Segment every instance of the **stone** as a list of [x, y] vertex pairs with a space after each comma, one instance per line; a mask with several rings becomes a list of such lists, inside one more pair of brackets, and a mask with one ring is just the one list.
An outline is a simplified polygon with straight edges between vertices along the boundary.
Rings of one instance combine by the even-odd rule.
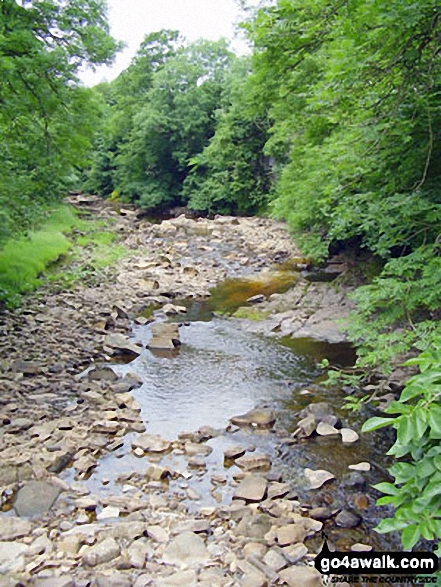
[[246, 450], [244, 447], [240, 446], [233, 446], [224, 450], [224, 458], [228, 460], [233, 460], [242, 456], [245, 454]]
[[304, 566], [293, 566], [289, 568], [282, 570], [279, 574], [280, 579], [286, 583], [290, 587], [323, 587], [322, 576], [316, 569]]
[[184, 451], [188, 456], [203, 455], [208, 456], [214, 450], [210, 446], [202, 444], [190, 442], [186, 442], [184, 446]]
[[256, 541], [263, 541], [263, 540], [270, 530], [272, 525], [272, 518], [265, 514], [254, 514], [248, 513], [240, 521], [236, 528], [236, 535], [243, 536]]
[[293, 545], [287, 546], [282, 549], [284, 555], [289, 563], [289, 564], [294, 565], [304, 557], [308, 552], [307, 547], [302, 543], [298, 543]]
[[317, 423], [314, 415], [310, 414], [298, 422], [297, 429], [294, 434], [295, 436], [300, 432], [303, 436], [308, 437], [315, 431]]
[[235, 460], [235, 464], [241, 468], [247, 471], [260, 470], [269, 470], [271, 467], [271, 458], [267, 455], [256, 453], [252, 454], [243, 456]]
[[7, 541], [14, 540], [26, 536], [30, 534], [32, 528], [31, 523], [25, 520], [15, 517], [11, 516], [7, 516], [0, 514], [0, 541]]
[[178, 324], [173, 324], [160, 322], [158, 323], [152, 323], [151, 330], [152, 336], [150, 340], [147, 344], [147, 348], [161, 350], [173, 350], [180, 346], [179, 329]]
[[249, 542], [243, 546], [243, 553], [246, 558], [251, 555], [260, 558], [264, 557], [268, 550], [264, 544], [256, 542]]
[[118, 518], [120, 513], [120, 509], [118, 507], [112, 506], [108, 506], [104, 508], [103, 509], [96, 517], [98, 521], [104, 521], [109, 519]]
[[309, 513], [310, 518], [317, 520], [326, 520], [332, 517], [333, 514], [332, 509], [326, 506], [320, 506], [322, 507], [317, 507], [310, 510]]
[[164, 543], [168, 542], [169, 538], [169, 532], [162, 527], [158, 525], [148, 526], [146, 530], [148, 536], [156, 542], [160, 543]]
[[309, 483], [310, 489], [317, 489], [321, 487], [325, 483], [330, 480], [335, 479], [335, 476], [331, 473], [325, 470], [319, 470], [315, 471], [309, 468], [305, 468], [304, 472], [307, 479]]
[[362, 489], [366, 486], [366, 481], [360, 472], [355, 471], [351, 473], [344, 479], [343, 486], [348, 488], [355, 489]]
[[114, 382], [118, 380], [118, 375], [109, 367], [96, 367], [92, 369], [87, 373], [88, 381], [103, 381]]
[[131, 566], [135, 568], [140, 569], [144, 568], [146, 563], [147, 557], [153, 553], [153, 550], [150, 545], [146, 543], [144, 539], [134, 541], [132, 545], [127, 549], [127, 558]]
[[351, 546], [350, 550], [354, 552], [369, 552], [373, 550], [372, 546], [363, 544], [361, 543], [356, 543]]
[[327, 436], [339, 434], [339, 430], [338, 430], [333, 426], [324, 422], [319, 422], [316, 429], [317, 434], [321, 436]]
[[240, 483], [234, 492], [233, 499], [241, 499], [250, 502], [258, 502], [263, 500], [267, 489], [267, 482], [265, 478], [259, 475], [247, 475]]
[[52, 484], [42, 481], [30, 481], [20, 489], [14, 503], [14, 508], [18, 515], [24, 517], [31, 517], [40, 515], [49, 511], [57, 499], [60, 493], [60, 488]]
[[120, 354], [132, 355], [136, 357], [140, 355], [142, 351], [142, 347], [139, 346], [130, 341], [128, 338], [121, 334], [117, 333], [113, 333], [108, 335], [104, 339], [104, 346], [107, 347]]
[[22, 431], [27, 430], [33, 427], [36, 422], [28, 418], [15, 418], [8, 424], [5, 431], [8, 433], [14, 434]]
[[25, 545], [20, 543], [6, 542], [0, 542], [0, 575], [4, 575], [4, 574], [23, 571], [25, 566], [25, 561], [24, 556], [29, 548]]
[[137, 436], [132, 442], [132, 448], [140, 448], [146, 452], [158, 453], [167, 452], [171, 447], [171, 442], [164, 439], [160, 436], [151, 434], [144, 433]]
[[265, 302], [266, 299], [264, 295], [262, 294], [257, 294], [247, 299], [246, 302], [250, 304], [257, 304]]
[[156, 587], [197, 587], [198, 583], [196, 572], [193, 570], [184, 570], [165, 577], [158, 577], [155, 583]]
[[361, 521], [361, 517], [358, 515], [353, 513], [346, 510], [343, 510], [336, 516], [335, 521], [336, 525], [340, 527], [349, 529], [350, 528], [354, 528], [359, 525]]
[[281, 570], [287, 566], [287, 561], [285, 557], [280, 551], [280, 549], [274, 547], [268, 551], [263, 558], [263, 562], [267, 565], [272, 569], [277, 572]]
[[187, 313], [187, 308], [184, 306], [180, 306], [169, 303], [165, 304], [162, 308], [162, 312], [167, 315], [172, 315], [183, 314]]
[[273, 482], [269, 485], [268, 492], [268, 499], [272, 499], [281, 498], [288, 494], [290, 492], [291, 488], [290, 484], [286, 483]]
[[197, 534], [190, 532], [184, 532], [173, 539], [166, 548], [163, 555], [163, 559], [165, 563], [180, 566], [184, 564], [190, 566], [200, 566], [207, 562], [209, 558], [209, 554], [202, 538]]
[[69, 576], [59, 576], [61, 577], [35, 578], [33, 584], [34, 587], [75, 587], [75, 582], [73, 578]]
[[242, 415], [236, 416], [230, 419], [230, 422], [234, 425], [240, 426], [267, 427], [272, 427], [276, 419], [273, 411], [262, 409], [254, 409]]
[[132, 582], [130, 576], [124, 574], [120, 572], [113, 570], [111, 575], [98, 575], [95, 580], [96, 587], [132, 587]]
[[342, 438], [342, 442], [345, 443], [352, 443], [356, 442], [359, 438], [359, 436], [356, 432], [351, 429], [347, 428], [342, 428], [340, 431]]
[[88, 548], [87, 547], [82, 556], [83, 561], [87, 566], [94, 567], [101, 564], [109, 562], [119, 556], [120, 552], [120, 548], [114, 538], [107, 538], [100, 542]]
[[362, 462], [353, 465], [349, 465], [349, 469], [360, 472], [368, 472], [371, 470], [371, 466], [369, 462]]
[[277, 543], [281, 546], [285, 546], [303, 542], [307, 536], [308, 532], [302, 524], [290, 524], [277, 529], [276, 533], [276, 537]]

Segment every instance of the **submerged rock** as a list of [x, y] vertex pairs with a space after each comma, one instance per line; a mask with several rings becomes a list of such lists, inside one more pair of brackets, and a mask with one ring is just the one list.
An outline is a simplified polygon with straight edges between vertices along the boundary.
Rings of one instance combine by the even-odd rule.
[[232, 417], [230, 421], [233, 425], [242, 426], [267, 427], [271, 427], [275, 423], [276, 419], [274, 412], [269, 410], [261, 409], [254, 409], [242, 415]]

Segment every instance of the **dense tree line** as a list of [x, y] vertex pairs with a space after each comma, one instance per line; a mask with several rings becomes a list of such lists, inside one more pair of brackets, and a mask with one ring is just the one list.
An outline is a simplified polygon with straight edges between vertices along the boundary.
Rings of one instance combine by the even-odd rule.
[[122, 201], [131, 201], [149, 210], [184, 205], [199, 212], [245, 214], [267, 212], [286, 220], [307, 255], [320, 261], [337, 248], [365, 251], [377, 260], [378, 276], [356, 292], [357, 309], [349, 329], [363, 367], [387, 367], [395, 357], [417, 348], [425, 352], [412, 363], [420, 365], [421, 374], [408, 382], [401, 399], [388, 409], [393, 418], [369, 421], [366, 430], [391, 425], [397, 430], [397, 441], [390, 454], [409, 461], [390, 468], [396, 484], [383, 484], [379, 489], [389, 494], [383, 501], [397, 507], [396, 517], [384, 523], [381, 531], [402, 530], [405, 546], [411, 548], [421, 536], [430, 539], [441, 536], [440, 458], [441, 270], [441, 41], [440, 8], [437, 0], [270, 0], [250, 11], [244, 26], [253, 48], [251, 57], [235, 57], [224, 41], [186, 43], [176, 31], [165, 30], [147, 35], [130, 67], [114, 81], [89, 90], [78, 84], [77, 75], [81, 63], [108, 63], [119, 46], [108, 34], [105, 0], [1, 0], [0, 5], [0, 164], [2, 178], [0, 194], [0, 242], [34, 222], [45, 205], [63, 194], [69, 186], [82, 188]]
[[[102, 101], [104, 125], [96, 140], [96, 146], [86, 185], [86, 189], [132, 201], [146, 208], [155, 209], [188, 204], [192, 209], [211, 212], [248, 212], [257, 210], [269, 189], [268, 173], [262, 171], [263, 149], [265, 142], [265, 129], [260, 128], [254, 114], [245, 108], [246, 94], [244, 87], [249, 71], [249, 60], [235, 58], [224, 41], [200, 41], [188, 44], [174, 31], [164, 30], [147, 36], [131, 66], [111, 84], [103, 84], [96, 89]], [[237, 152], [237, 144], [244, 148]]]
[[0, 192], [0, 241], [21, 230], [36, 220], [47, 203], [64, 194], [73, 174], [84, 166], [94, 125], [94, 119], [98, 113], [92, 93], [78, 85], [76, 75], [79, 68], [84, 63], [109, 63], [118, 45], [109, 35], [104, 0], [71, 0], [65, 3], [54, 0], [3, 0], [0, 4], [0, 168], [2, 178]]

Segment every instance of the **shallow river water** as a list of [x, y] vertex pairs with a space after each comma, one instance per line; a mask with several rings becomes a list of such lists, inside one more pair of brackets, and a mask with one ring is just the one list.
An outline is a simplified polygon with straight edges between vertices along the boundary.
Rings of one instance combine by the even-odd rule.
[[[140, 405], [147, 433], [158, 434], [167, 439], [175, 439], [184, 432], [196, 432], [202, 425], [220, 429], [220, 434], [206, 443], [214, 450], [206, 459], [206, 468], [196, 471], [189, 469], [184, 455], [174, 452], [165, 456], [138, 459], [131, 450], [132, 433], [126, 436], [123, 447], [102, 460], [88, 482], [90, 488], [102, 494], [122, 491], [125, 473], [130, 483], [130, 472], [145, 473], [150, 461], [158, 462], [181, 474], [177, 480], [170, 481], [169, 490], [178, 496], [191, 488], [195, 498], [186, 500], [187, 507], [194, 511], [203, 506], [231, 503], [235, 484], [232, 476], [240, 471], [236, 465], [224, 461], [224, 450], [237, 444], [272, 457], [272, 470], [290, 482], [301, 503], [308, 507], [328, 505], [333, 509], [347, 508], [361, 515], [364, 522], [355, 530], [346, 530], [329, 525], [327, 531], [342, 548], [355, 541], [368, 542], [380, 548], [391, 548], [391, 536], [385, 538], [371, 531], [382, 514], [375, 504], [376, 496], [370, 485], [385, 479], [385, 459], [386, 445], [379, 435], [364, 435], [354, 444], [344, 445], [339, 437], [314, 437], [290, 443], [290, 434], [296, 429], [299, 411], [311, 403], [327, 401], [344, 423], [359, 432], [363, 417], [341, 410], [344, 394], [341, 390], [325, 388], [320, 383], [321, 372], [316, 360], [328, 355], [336, 360], [340, 352], [343, 364], [352, 358], [349, 350], [306, 341], [294, 351], [279, 340], [249, 333], [237, 319], [213, 317], [205, 305], [193, 301], [180, 327], [181, 347], [174, 352], [152, 352], [146, 348], [139, 358], [126, 365], [111, 365], [117, 373], [137, 372], [145, 383], [133, 393]], [[231, 417], [245, 412], [257, 406], [275, 409], [277, 420], [274, 430], [232, 429], [228, 425]], [[323, 486], [319, 491], [308, 491], [304, 471], [306, 467], [314, 469], [326, 469], [335, 475], [336, 480]], [[347, 466], [368, 460], [372, 467], [371, 472], [363, 474], [367, 484], [363, 487], [350, 486], [350, 471]], [[145, 345], [151, 336], [149, 326], [134, 326], [134, 337]], [[225, 477], [218, 487], [212, 478]]]

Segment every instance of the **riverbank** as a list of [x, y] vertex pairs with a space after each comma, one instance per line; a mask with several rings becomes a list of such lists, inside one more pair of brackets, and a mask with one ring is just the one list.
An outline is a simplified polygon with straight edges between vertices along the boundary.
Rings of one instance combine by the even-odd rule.
[[[272, 467], [272, 459], [253, 450], [254, 436], [226, 456], [231, 464], [244, 457], [225, 490], [225, 475], [212, 475], [212, 490], [222, 497], [232, 490], [234, 501], [201, 507], [189, 480], [204, 473], [215, 438], [228, 436], [230, 452], [241, 426], [270, 440], [277, 437], [275, 448], [284, 435], [273, 430], [274, 418], [270, 409], [251, 416], [246, 424], [232, 422], [224, 432], [203, 427], [170, 440], [145, 433], [145, 418], [132, 392], [143, 384], [139, 375], [129, 372], [119, 377], [109, 365], [147, 352], [132, 335], [134, 324], [141, 328], [150, 321], [153, 308], [163, 308], [163, 315], [155, 314], [157, 323], [169, 313], [182, 311], [180, 301], [205, 298], [213, 286], [230, 277], [257, 277], [290, 259], [301, 257], [282, 223], [256, 218], [225, 218], [192, 220], [182, 217], [153, 224], [138, 217], [135, 210], [117, 210], [95, 197], [74, 200], [98, 219], [113, 219], [113, 230], [119, 235], [118, 243], [130, 252], [116, 266], [105, 268], [94, 279], [55, 294], [53, 282], [17, 309], [1, 316], [2, 341], [0, 426], [2, 467], [0, 477], [3, 511], [0, 527], [0, 585], [32, 584], [45, 587], [77, 585], [130, 586], [216, 585], [226, 586], [321, 584], [320, 578], [308, 565], [320, 547], [320, 540], [304, 543], [321, 530], [324, 520], [333, 519], [340, 513], [330, 508], [311, 514], [292, 489]], [[252, 324], [277, 336], [294, 333], [343, 336], [335, 319], [345, 316], [351, 307], [343, 294], [318, 281], [307, 286], [299, 273], [308, 267], [291, 268], [298, 284], [288, 292], [249, 302], [268, 311], [268, 320]], [[86, 482], [101, 461], [128, 453], [146, 465], [142, 473], [128, 470], [119, 480], [115, 492], [110, 480], [101, 479], [102, 491], [92, 492]], [[323, 421], [324, 414], [311, 417], [300, 435], [306, 439]], [[163, 466], [163, 455], [184, 459], [185, 466]], [[333, 479], [313, 476], [310, 482], [318, 488]], [[360, 521], [343, 515], [343, 528]], [[180, 492], [169, 493], [170, 482], [177, 483]], [[334, 433], [344, 443], [341, 423]], [[339, 424], [328, 411], [328, 426]], [[244, 319], [243, 326], [251, 329], [251, 323]]]

